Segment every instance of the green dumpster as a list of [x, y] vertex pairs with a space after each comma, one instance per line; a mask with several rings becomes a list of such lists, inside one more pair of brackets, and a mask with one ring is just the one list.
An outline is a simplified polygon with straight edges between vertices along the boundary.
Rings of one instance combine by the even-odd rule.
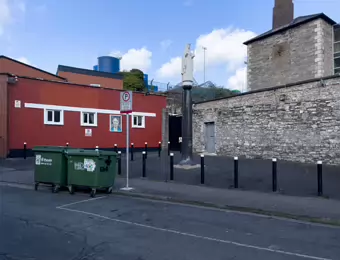
[[97, 189], [105, 189], [108, 194], [112, 192], [115, 179], [116, 171], [116, 167], [117, 153], [113, 152], [96, 150], [91, 150], [69, 149], [66, 153], [68, 160], [67, 167], [68, 165], [68, 185], [69, 191], [72, 195], [74, 192], [74, 187], [86, 187], [91, 188], [91, 197], [95, 196]]
[[52, 185], [52, 192], [58, 192], [61, 186], [67, 187], [67, 162], [64, 153], [68, 148], [63, 146], [38, 146], [33, 148], [35, 155], [35, 170], [34, 174], [35, 188], [37, 191], [39, 184], [48, 184]]

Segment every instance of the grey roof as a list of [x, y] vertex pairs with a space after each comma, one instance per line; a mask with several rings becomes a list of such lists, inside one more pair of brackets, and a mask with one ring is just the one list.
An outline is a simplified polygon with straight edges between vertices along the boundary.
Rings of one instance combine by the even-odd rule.
[[310, 15], [302, 16], [296, 18], [290, 23], [281, 27], [274, 29], [272, 29], [247, 41], [243, 44], [247, 45], [254, 42], [268, 37], [280, 32], [286, 31], [287, 30], [309, 22], [320, 18], [324, 20], [330, 24], [333, 25], [337, 24], [336, 22], [323, 13], [317, 13], [319, 14], [314, 14]]
[[77, 74], [81, 74], [85, 75], [101, 77], [108, 78], [123, 80], [123, 75], [119, 74], [115, 74], [106, 72], [92, 70], [80, 68], [73, 67], [61, 65], [59, 65], [57, 70], [57, 74], [59, 71], [64, 72], [68, 72]]

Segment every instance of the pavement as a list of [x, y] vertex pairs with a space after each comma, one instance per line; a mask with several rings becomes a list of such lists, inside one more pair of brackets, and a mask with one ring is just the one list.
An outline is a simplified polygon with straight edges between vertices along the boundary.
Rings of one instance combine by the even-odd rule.
[[[178, 202], [209, 207], [256, 213], [314, 222], [323, 223], [340, 226], [340, 200], [318, 197], [314, 194], [311, 196], [297, 196], [285, 195], [281, 193], [266, 192], [262, 192], [243, 189], [221, 188], [216, 188], [210, 185], [198, 185], [199, 181], [199, 174], [184, 170], [175, 172], [175, 181], [171, 182], [168, 179], [167, 170], [169, 165], [165, 164], [161, 168], [155, 175], [158, 168], [156, 163], [158, 160], [158, 165], [162, 165], [166, 159], [159, 159], [157, 154], [149, 154], [147, 161], [148, 167], [147, 178], [140, 178], [141, 169], [141, 165], [137, 154], [135, 157], [135, 161], [131, 163], [131, 167], [130, 186], [134, 188], [131, 192], [124, 192], [119, 189], [126, 185], [124, 162], [122, 160], [123, 174], [116, 179], [116, 194], [137, 197], [143, 197], [166, 201]], [[34, 162], [33, 157], [26, 160], [16, 159], [7, 160], [0, 162], [0, 184], [14, 186], [27, 185], [30, 190], [34, 182], [33, 170]], [[214, 174], [210, 175], [207, 173], [206, 179], [213, 179]], [[153, 168], [151, 162], [155, 163]], [[222, 167], [222, 172], [226, 169]], [[195, 179], [194, 183], [191, 178]], [[194, 185], [186, 183], [193, 183]]]
[[144, 199], [117, 195], [99, 195], [92, 199], [86, 194], [79, 192], [72, 196], [66, 192], [55, 194], [44, 188], [38, 190], [18, 188], [0, 185], [1, 210], [0, 219], [0, 260], [18, 259], [25, 260], [98, 260], [111, 259], [144, 260], [168, 260], [177, 259], [182, 260], [224, 259], [261, 260], [306, 259], [321, 260], [340, 259], [340, 228], [239, 212]]

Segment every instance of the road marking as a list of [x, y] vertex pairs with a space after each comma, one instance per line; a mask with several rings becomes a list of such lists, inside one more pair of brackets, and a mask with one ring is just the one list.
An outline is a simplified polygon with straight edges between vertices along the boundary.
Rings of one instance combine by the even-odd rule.
[[100, 196], [102, 197], [98, 197], [84, 200], [78, 201], [71, 203], [65, 204], [57, 207], [57, 209], [64, 209], [64, 207], [65, 207], [77, 204], [88, 202], [97, 200], [102, 199], [108, 197], [106, 196]]
[[[164, 232], [186, 236], [195, 238], [200, 239], [228, 244], [236, 246], [248, 248], [257, 250], [270, 252], [285, 255], [298, 257], [307, 259], [320, 260], [332, 260], [332, 259], [302, 254], [285, 251], [256, 246], [254, 245], [245, 244], [232, 241], [203, 236], [197, 235], [190, 233], [182, 232], [174, 230], [161, 228], [134, 222], [118, 219], [108, 217], [94, 213], [73, 209], [65, 208], [65, 205], [60, 207], [56, 207], [59, 209], [77, 213], [79, 213], [99, 218], [125, 224], [130, 225], [141, 227], [158, 231]], [[81, 201], [80, 203], [85, 201]], [[102, 198], [104, 197], [99, 197]], [[86, 200], [89, 201], [91, 200]]]

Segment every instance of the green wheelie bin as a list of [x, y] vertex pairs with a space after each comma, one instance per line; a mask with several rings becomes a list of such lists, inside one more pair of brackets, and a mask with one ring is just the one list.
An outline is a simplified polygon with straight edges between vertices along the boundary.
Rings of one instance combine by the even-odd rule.
[[105, 189], [107, 193], [112, 193], [113, 187], [115, 181], [117, 153], [108, 151], [92, 150], [73, 149], [69, 149], [66, 153], [67, 158], [68, 174], [68, 185], [69, 191], [72, 195], [74, 192], [74, 187], [86, 187], [91, 189], [91, 197], [95, 196], [97, 189]]
[[67, 187], [67, 160], [64, 153], [68, 148], [63, 146], [37, 146], [33, 148], [35, 155], [35, 170], [34, 174], [35, 188], [37, 191], [39, 184], [48, 184], [52, 185], [52, 192], [58, 192], [61, 187]]

